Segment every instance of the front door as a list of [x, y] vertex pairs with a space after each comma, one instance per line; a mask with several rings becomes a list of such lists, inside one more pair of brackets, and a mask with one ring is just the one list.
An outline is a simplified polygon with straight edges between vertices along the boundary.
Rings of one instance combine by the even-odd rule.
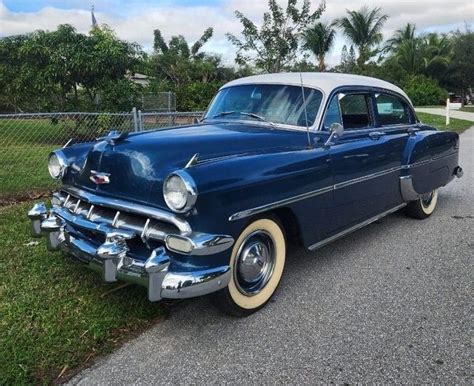
[[[396, 206], [399, 195], [399, 179], [401, 162], [408, 136], [406, 128], [402, 127], [386, 130], [378, 125], [378, 106], [376, 102], [377, 95], [369, 91], [348, 91], [334, 96], [329, 109], [332, 113], [326, 115], [326, 119], [336, 120], [343, 125], [345, 131], [342, 137], [335, 140], [330, 149], [330, 155], [334, 181], [334, 213], [329, 230], [334, 234]], [[326, 127], [331, 122], [325, 122]]]

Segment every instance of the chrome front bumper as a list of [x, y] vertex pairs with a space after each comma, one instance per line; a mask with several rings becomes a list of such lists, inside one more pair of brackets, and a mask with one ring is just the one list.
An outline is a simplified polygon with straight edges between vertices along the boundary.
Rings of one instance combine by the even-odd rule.
[[[97, 223], [64, 207], [55, 205], [48, 211], [44, 203], [38, 203], [27, 213], [31, 221], [31, 230], [34, 237], [45, 236], [48, 250], [54, 251], [61, 250], [87, 265], [92, 269], [102, 273], [104, 281], [111, 282], [122, 280], [135, 283], [148, 288], [148, 297], [150, 301], [157, 301], [163, 298], [179, 299], [199, 296], [220, 290], [229, 284], [231, 272], [228, 265], [187, 272], [174, 272], [169, 269], [172, 256], [165, 245], [150, 250], [149, 257], [143, 260], [132, 257], [126, 242], [138, 236], [131, 229], [122, 229], [106, 223]], [[234, 240], [228, 236], [188, 232], [178, 235], [172, 235], [184, 239], [191, 244], [198, 260], [201, 255], [210, 255], [230, 248]], [[99, 244], [80, 236], [82, 231], [102, 235], [106, 242]]]

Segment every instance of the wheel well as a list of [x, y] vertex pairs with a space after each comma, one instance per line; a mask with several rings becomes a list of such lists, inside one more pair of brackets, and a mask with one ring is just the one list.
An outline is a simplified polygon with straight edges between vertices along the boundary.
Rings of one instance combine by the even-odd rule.
[[284, 229], [284, 231], [287, 241], [295, 245], [302, 245], [302, 240], [299, 223], [293, 211], [289, 208], [279, 208], [267, 213], [274, 215], [278, 220], [281, 224]]

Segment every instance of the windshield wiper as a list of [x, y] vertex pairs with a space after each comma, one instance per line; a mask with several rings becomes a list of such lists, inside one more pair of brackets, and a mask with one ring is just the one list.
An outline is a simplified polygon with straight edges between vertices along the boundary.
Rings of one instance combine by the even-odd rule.
[[266, 122], [273, 126], [274, 126], [274, 122], [269, 121], [264, 117], [254, 113], [248, 112], [241, 112], [233, 110], [234, 111], [223, 111], [216, 114], [211, 117], [215, 118], [224, 116], [232, 114], [238, 114], [247, 116], [258, 119], [258, 120]]
[[212, 118], [215, 118], [228, 115], [233, 114], [238, 112], [236, 111], [223, 111], [221, 112], [220, 112], [212, 116]]
[[274, 122], [272, 122], [268, 120], [264, 117], [254, 113], [246, 112], [240, 112], [241, 115], [249, 116], [260, 120], [268, 123], [273, 126], [274, 126]]

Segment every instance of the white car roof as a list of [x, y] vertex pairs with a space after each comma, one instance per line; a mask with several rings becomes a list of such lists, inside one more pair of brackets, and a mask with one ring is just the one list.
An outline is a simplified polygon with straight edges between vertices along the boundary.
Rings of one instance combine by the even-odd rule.
[[287, 73], [279, 73], [265, 74], [246, 77], [234, 80], [221, 87], [225, 88], [238, 85], [255, 84], [278, 84], [301, 85], [300, 73], [302, 78], [304, 86], [320, 89], [327, 96], [336, 88], [342, 86], [365, 86], [383, 88], [399, 93], [405, 97], [411, 102], [405, 92], [398, 87], [386, 81], [375, 78], [350, 74], [321, 72], [291, 72]]

